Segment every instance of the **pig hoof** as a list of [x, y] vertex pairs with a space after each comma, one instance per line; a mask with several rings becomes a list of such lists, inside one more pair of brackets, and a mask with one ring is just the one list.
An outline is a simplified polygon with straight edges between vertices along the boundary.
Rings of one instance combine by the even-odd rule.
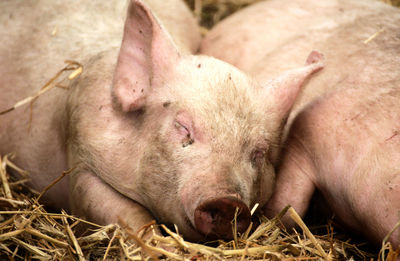
[[313, 64], [318, 63], [323, 61], [324, 55], [319, 52], [314, 50], [314, 51], [311, 52], [308, 57], [306, 61], [307, 66], [309, 64]]
[[241, 201], [236, 198], [230, 197], [220, 198], [210, 200], [202, 204], [196, 208], [194, 216], [195, 218], [195, 225], [197, 230], [204, 235], [210, 238], [220, 238], [229, 240], [233, 238], [233, 224], [236, 208], [238, 208], [237, 223], [237, 231], [242, 234], [248, 227], [250, 223], [251, 215], [247, 206]]

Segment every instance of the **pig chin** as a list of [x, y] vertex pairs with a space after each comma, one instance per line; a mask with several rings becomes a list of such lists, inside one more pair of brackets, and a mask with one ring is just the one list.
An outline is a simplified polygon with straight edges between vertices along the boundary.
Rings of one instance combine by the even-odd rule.
[[190, 220], [188, 216], [184, 213], [181, 214], [180, 221], [181, 225], [178, 225], [179, 229], [179, 232], [184, 236], [185, 240], [188, 240], [194, 242], [200, 242], [205, 240], [205, 237], [197, 231], [193, 224]]

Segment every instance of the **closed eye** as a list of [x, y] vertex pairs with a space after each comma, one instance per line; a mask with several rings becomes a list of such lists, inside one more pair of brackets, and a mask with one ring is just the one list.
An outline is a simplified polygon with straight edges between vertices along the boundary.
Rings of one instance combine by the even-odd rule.
[[261, 164], [265, 162], [265, 158], [266, 154], [267, 153], [265, 149], [255, 149], [251, 154], [251, 162], [253, 167], [257, 167], [261, 165]]
[[178, 131], [181, 135], [183, 137], [181, 143], [182, 143], [182, 147], [186, 147], [194, 143], [194, 141], [191, 135], [190, 131], [186, 126], [181, 123], [177, 121], [175, 122], [175, 126]]

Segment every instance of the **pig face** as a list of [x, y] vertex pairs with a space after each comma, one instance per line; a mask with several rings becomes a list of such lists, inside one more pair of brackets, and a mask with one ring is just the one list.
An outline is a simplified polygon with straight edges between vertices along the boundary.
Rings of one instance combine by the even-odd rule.
[[[168, 74], [168, 84], [149, 96], [144, 125], [149, 122], [154, 132], [141, 160], [140, 165], [141, 176], [139, 189], [143, 190], [138, 194], [144, 195], [144, 203], [161, 222], [176, 223], [182, 233], [196, 239], [203, 235], [227, 238], [232, 236], [232, 228], [230, 222], [237, 206], [240, 210], [237, 226], [242, 233], [249, 224], [249, 208], [256, 203], [264, 204], [272, 192], [274, 181], [274, 174], [271, 158], [275, 153], [278, 136], [272, 114], [265, 104], [265, 89], [228, 64], [206, 57], [187, 57], [182, 59], [175, 68], [173, 73]], [[215, 67], [219, 69], [218, 74], [214, 72]]]

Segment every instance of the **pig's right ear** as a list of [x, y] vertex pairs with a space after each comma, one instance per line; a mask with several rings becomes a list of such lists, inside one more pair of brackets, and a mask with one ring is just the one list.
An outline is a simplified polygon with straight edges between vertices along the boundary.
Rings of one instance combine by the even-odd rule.
[[268, 109], [274, 117], [273, 121], [280, 125], [275, 127], [282, 127], [282, 120], [287, 119], [290, 111], [304, 83], [310, 76], [324, 67], [323, 55], [316, 51], [312, 51], [308, 57], [305, 65], [302, 67], [286, 71], [276, 78], [266, 84], [267, 103]]
[[113, 99], [124, 112], [135, 111], [140, 109], [145, 105], [146, 99], [151, 87], [153, 77], [160, 74], [177, 63], [179, 56], [177, 49], [170, 36], [160, 24], [155, 16], [150, 12], [148, 7], [138, 0], [132, 0], [129, 6], [127, 16], [125, 23], [123, 38], [119, 54], [113, 81]]

